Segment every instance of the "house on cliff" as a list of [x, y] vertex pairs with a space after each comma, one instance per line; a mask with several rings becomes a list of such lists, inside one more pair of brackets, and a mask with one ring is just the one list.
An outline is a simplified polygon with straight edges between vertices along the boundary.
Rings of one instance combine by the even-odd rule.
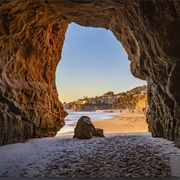
[[88, 99], [78, 99], [77, 103], [80, 104], [84, 104], [88, 102]]

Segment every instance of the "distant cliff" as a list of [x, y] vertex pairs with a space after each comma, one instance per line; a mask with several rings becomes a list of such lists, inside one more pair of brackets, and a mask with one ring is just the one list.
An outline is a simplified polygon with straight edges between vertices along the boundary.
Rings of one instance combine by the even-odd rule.
[[146, 111], [147, 105], [147, 86], [143, 85], [145, 86], [140, 86], [128, 91], [116, 94], [115, 94], [112, 92], [108, 92], [98, 97], [90, 97], [92, 98], [84, 97], [83, 99], [79, 99], [76, 101], [68, 103], [64, 103], [65, 110], [66, 109], [68, 109], [78, 111], [89, 111], [98, 110], [117, 109], [126, 109], [142, 111]]

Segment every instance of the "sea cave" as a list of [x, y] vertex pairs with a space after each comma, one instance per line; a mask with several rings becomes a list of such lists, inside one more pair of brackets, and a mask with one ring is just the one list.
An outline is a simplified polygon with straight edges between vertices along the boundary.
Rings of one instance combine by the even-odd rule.
[[146, 115], [146, 119], [149, 129], [153, 137], [161, 137], [173, 141], [177, 147], [180, 147], [180, 81], [179, 83], [180, 57], [180, 1], [135, 1], [125, 0], [119, 1], [115, 0], [102, 2], [90, 0], [66, 0], [62, 1], [58, 0], [44, 0], [36, 1], [30, 0], [26, 1], [16, 0], [12, 1], [8, 0], [6, 1], [0, 1], [0, 56], [1, 63], [0, 70], [1, 75], [0, 80], [1, 89], [0, 94], [0, 145], [2, 145], [19, 142], [29, 138], [54, 136], [65, 123], [64, 119], [67, 114], [59, 100], [55, 82], [55, 73], [58, 62], [61, 58], [61, 54], [66, 31], [69, 24], [73, 22], [82, 26], [93, 27], [99, 27], [111, 30], [128, 54], [128, 58], [131, 62], [131, 72], [136, 77], [147, 81], [148, 89], [148, 103], [149, 107]]

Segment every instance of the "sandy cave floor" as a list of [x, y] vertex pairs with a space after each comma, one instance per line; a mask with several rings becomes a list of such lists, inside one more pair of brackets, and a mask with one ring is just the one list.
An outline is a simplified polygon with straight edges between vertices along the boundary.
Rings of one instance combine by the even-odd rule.
[[[177, 176], [172, 169], [172, 161], [176, 156], [180, 157], [180, 150], [174, 147], [172, 142], [159, 138], [155, 139], [148, 133], [112, 135], [110, 135], [103, 138], [94, 138], [87, 140], [82, 140], [70, 137], [68, 138], [54, 138], [32, 139], [25, 143], [19, 143], [0, 147], [0, 176], [17, 177], [154, 177]], [[176, 163], [176, 167], [180, 167]]]

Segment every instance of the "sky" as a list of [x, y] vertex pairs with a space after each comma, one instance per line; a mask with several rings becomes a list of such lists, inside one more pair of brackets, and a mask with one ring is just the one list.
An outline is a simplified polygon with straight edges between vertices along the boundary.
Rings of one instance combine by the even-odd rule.
[[131, 74], [130, 69], [129, 62], [127, 55], [120, 42], [116, 38], [111, 31], [101, 28], [97, 28], [85, 27], [78, 25], [74, 23], [71, 23], [68, 28], [65, 37], [65, 41], [63, 46], [61, 59], [57, 67], [56, 72], [56, 83], [60, 101], [63, 102], [71, 102], [86, 97], [90, 98], [91, 97], [100, 96], [109, 91], [113, 91], [115, 94], [126, 91], [138, 86], [146, 85], [146, 82], [136, 78]]

